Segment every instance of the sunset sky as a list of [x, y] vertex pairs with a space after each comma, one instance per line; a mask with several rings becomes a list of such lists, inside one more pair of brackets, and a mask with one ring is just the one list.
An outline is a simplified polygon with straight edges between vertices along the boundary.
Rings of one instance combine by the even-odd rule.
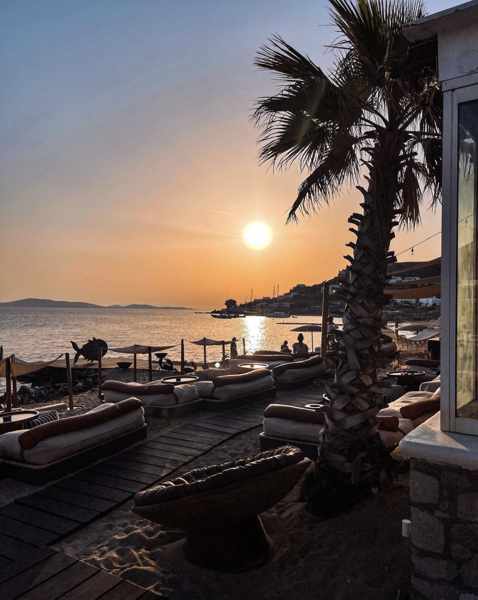
[[[1, 189], [0, 248], [3, 268], [0, 300], [36, 297], [111, 303], [141, 302], [206, 307], [220, 306], [228, 296], [243, 301], [253, 287], [255, 296], [270, 295], [275, 282], [283, 292], [296, 283], [315, 283], [335, 274], [344, 265], [345, 244], [349, 239], [347, 217], [357, 206], [358, 192], [346, 189], [331, 206], [295, 225], [285, 225], [285, 217], [302, 176], [295, 168], [280, 174], [258, 164], [257, 131], [249, 118], [256, 98], [275, 90], [270, 74], [258, 71], [253, 64], [255, 52], [275, 32], [322, 65], [331, 66], [334, 52], [323, 47], [337, 36], [329, 21], [326, 0], [83, 0], [79, 2], [2, 0], [0, 31], [0, 70], [3, 74], [0, 107], [0, 185]], [[423, 212], [423, 225], [415, 231], [398, 233], [395, 248], [399, 251], [440, 230], [440, 213]], [[273, 230], [272, 244], [260, 251], [245, 247], [241, 230], [252, 221], [265, 221]], [[430, 259], [440, 254], [439, 235], [401, 259]], [[428, 0], [429, 13], [457, 4], [455, 0]]]

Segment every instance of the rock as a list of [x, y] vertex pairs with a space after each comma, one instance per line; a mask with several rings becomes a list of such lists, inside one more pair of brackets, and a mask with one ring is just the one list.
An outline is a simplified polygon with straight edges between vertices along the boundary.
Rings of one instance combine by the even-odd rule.
[[450, 533], [451, 547], [457, 546], [459, 553], [463, 548], [463, 559], [469, 559], [473, 553], [478, 547], [478, 525], [457, 524], [452, 526]]
[[457, 514], [459, 518], [468, 521], [473, 521], [478, 522], [478, 493], [463, 493], [458, 496], [457, 507]]
[[442, 553], [444, 549], [445, 539], [444, 525], [440, 520], [427, 512], [412, 506], [412, 514], [411, 539], [413, 544], [419, 549], [438, 553]]
[[415, 469], [413, 469], [411, 474], [410, 483], [410, 496], [411, 502], [415, 503], [438, 504], [439, 498], [439, 483], [438, 479]]
[[462, 565], [461, 573], [464, 584], [468, 587], [474, 588], [478, 588], [478, 554], [475, 554], [472, 559]]
[[416, 572], [425, 576], [430, 579], [441, 579], [449, 581], [453, 580], [458, 574], [458, 569], [454, 562], [444, 559], [440, 559], [427, 556], [420, 556], [415, 553], [412, 557], [412, 561]]
[[414, 576], [412, 579], [412, 588], [424, 596], [428, 600], [459, 600], [458, 595], [458, 591], [450, 585], [440, 583], [436, 583]]

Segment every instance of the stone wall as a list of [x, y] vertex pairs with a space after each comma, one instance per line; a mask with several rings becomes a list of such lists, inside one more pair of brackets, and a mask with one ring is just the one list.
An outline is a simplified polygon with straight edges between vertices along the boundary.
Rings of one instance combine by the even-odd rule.
[[471, 471], [451, 466], [434, 464], [419, 460], [411, 460], [410, 487], [411, 521], [412, 598], [416, 600], [478, 600], [478, 471]]

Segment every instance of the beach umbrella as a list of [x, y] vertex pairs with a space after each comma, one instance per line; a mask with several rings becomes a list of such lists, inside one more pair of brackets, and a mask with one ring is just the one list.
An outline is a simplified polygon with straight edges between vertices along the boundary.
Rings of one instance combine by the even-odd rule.
[[206, 350], [208, 346], [223, 346], [226, 342], [223, 340], [215, 340], [208, 338], [204, 337], [198, 340], [191, 341], [191, 343], [196, 345], [203, 346], [203, 360], [204, 368], [207, 368], [207, 350]]
[[137, 379], [137, 354], [148, 354], [148, 360], [149, 380], [152, 381], [152, 352], [164, 352], [164, 351], [175, 347], [175, 345], [161, 346], [150, 346], [135, 344], [123, 347], [110, 348], [111, 351], [124, 354], [133, 354], [134, 381], [138, 380]]
[[321, 332], [323, 327], [319, 324], [306, 324], [292, 329], [293, 332], [311, 333], [311, 350], [313, 353], [314, 349], [314, 341], [313, 336], [314, 332]]

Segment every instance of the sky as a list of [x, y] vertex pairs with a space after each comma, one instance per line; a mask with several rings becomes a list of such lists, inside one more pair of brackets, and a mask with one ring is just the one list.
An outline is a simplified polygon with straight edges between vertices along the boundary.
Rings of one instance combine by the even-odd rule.
[[[361, 200], [355, 188], [344, 188], [329, 206], [291, 226], [284, 223], [302, 176], [295, 166], [280, 173], [258, 163], [258, 132], [250, 118], [256, 99], [278, 89], [270, 73], [261, 72], [253, 65], [255, 53], [274, 34], [279, 34], [323, 67], [331, 67], [335, 54], [327, 47], [335, 38], [326, 0], [169, 0], [2, 0], [0, 31], [0, 70], [3, 76], [0, 97], [0, 243], [3, 271], [0, 281], [0, 301], [31, 297], [90, 301], [104, 304], [137, 302], [210, 308], [221, 306], [225, 298], [270, 295], [276, 283], [282, 293], [297, 283], [313, 284], [335, 275], [344, 265], [345, 244], [350, 241], [347, 218]], [[393, 248], [399, 253], [441, 229], [440, 211], [423, 211], [422, 225], [413, 232], [399, 231]], [[273, 232], [272, 244], [261, 252], [245, 247], [241, 230], [254, 220], [269, 224]], [[401, 255], [402, 260], [425, 260], [440, 255], [440, 235]], [[428, 13], [451, 7], [456, 1], [428, 0]]]

